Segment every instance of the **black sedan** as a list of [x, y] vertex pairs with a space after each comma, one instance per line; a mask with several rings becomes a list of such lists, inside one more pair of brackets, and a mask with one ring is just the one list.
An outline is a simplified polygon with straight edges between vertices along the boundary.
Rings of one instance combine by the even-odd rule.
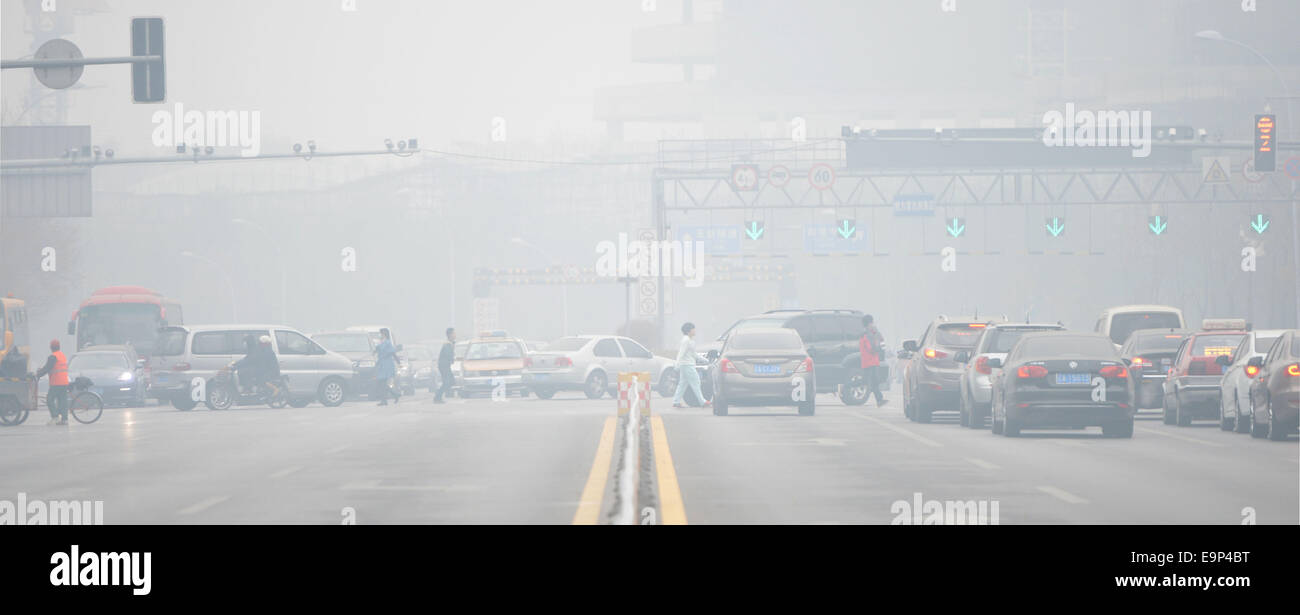
[[989, 365], [997, 370], [992, 393], [992, 433], [1015, 437], [1025, 428], [1070, 429], [1099, 426], [1107, 437], [1132, 438], [1134, 426], [1134, 387], [1128, 364], [1122, 359], [1112, 342], [1103, 335], [1072, 332], [1043, 332], [1026, 334], [1013, 346], [1005, 360], [991, 359]]

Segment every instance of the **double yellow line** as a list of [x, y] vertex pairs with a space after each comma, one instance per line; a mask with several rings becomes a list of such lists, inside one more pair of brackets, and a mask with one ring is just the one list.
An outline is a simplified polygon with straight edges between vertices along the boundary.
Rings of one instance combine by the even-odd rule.
[[[652, 416], [653, 450], [660, 508], [661, 525], [683, 525], [687, 523], [683, 502], [662, 419], [658, 416]], [[617, 421], [616, 417], [608, 417], [605, 422], [592, 467], [585, 485], [572, 524], [577, 525], [594, 525], [598, 523], [602, 507], [602, 502], [611, 467]]]

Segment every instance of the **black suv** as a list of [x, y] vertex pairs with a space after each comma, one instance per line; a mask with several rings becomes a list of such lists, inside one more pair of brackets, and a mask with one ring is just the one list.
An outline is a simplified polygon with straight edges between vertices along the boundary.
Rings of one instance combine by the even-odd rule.
[[864, 331], [861, 311], [846, 309], [777, 309], [739, 320], [718, 337], [716, 341], [700, 348], [700, 352], [716, 350], [733, 331], [753, 327], [773, 327], [794, 329], [801, 337], [816, 369], [816, 384], [818, 392], [840, 392], [842, 397], [853, 394], [846, 387], [842, 391], [840, 385], [845, 384], [860, 368], [858, 342]]

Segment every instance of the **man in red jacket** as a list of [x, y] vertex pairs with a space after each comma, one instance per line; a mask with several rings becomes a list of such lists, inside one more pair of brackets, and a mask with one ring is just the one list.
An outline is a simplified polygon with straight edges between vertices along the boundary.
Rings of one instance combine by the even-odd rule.
[[880, 389], [883, 341], [883, 337], [873, 323], [873, 316], [864, 314], [862, 321], [865, 330], [859, 341], [859, 348], [861, 364], [869, 390], [869, 394], [874, 394], [878, 408], [887, 403]]

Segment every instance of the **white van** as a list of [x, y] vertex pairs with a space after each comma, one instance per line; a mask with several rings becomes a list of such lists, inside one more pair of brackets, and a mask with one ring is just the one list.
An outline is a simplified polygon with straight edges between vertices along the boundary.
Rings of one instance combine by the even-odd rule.
[[353, 362], [340, 354], [329, 351], [293, 328], [275, 325], [204, 325], [163, 327], [160, 331], [153, 359], [153, 378], [150, 384], [150, 396], [169, 401], [178, 409], [189, 410], [198, 404], [190, 397], [190, 384], [196, 376], [210, 381], [219, 370], [246, 355], [248, 340], [269, 335], [283, 375], [288, 376], [291, 406], [302, 407], [314, 400], [331, 407], [340, 405], [346, 397], [348, 384], [353, 379]]
[[1133, 331], [1144, 329], [1185, 329], [1185, 322], [1181, 310], [1175, 307], [1159, 305], [1125, 305], [1106, 309], [1101, 312], [1093, 331], [1106, 335], [1118, 348], [1122, 346]]

